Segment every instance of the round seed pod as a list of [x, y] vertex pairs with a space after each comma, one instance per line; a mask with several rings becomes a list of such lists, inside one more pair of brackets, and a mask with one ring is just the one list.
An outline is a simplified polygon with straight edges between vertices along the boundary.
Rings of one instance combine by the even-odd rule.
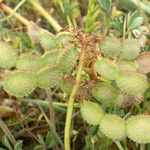
[[89, 101], [84, 101], [81, 105], [80, 109], [81, 113], [82, 116], [85, 121], [89, 124], [94, 125], [98, 125], [100, 121], [104, 115], [104, 113], [101, 107], [96, 103]]
[[34, 55], [30, 54], [24, 54], [20, 56], [19, 57], [16, 64], [16, 68], [20, 70], [26, 70], [35, 71], [40, 68], [40, 61], [38, 57]]
[[61, 78], [62, 74], [56, 67], [47, 66], [45, 67], [40, 69], [37, 74], [38, 87], [46, 89], [52, 87], [56, 86], [59, 82]]
[[92, 93], [95, 98], [99, 101], [103, 103], [106, 103], [108, 105], [112, 105], [115, 101], [117, 94], [118, 94], [116, 89], [109, 83], [105, 82], [98, 82], [100, 83], [96, 83], [92, 88]]
[[117, 86], [123, 91], [128, 94], [132, 94], [131, 95], [143, 93], [146, 91], [149, 85], [149, 84], [146, 78], [143, 76], [139, 74], [135, 73], [124, 73], [120, 75], [116, 81]]
[[137, 116], [129, 118], [126, 122], [126, 126], [127, 134], [128, 137], [135, 142], [140, 143], [150, 143], [150, 116], [148, 115], [137, 115]]
[[102, 60], [97, 60], [94, 66], [95, 69], [98, 73], [100, 75], [104, 78], [110, 80], [115, 80], [118, 76], [119, 72], [117, 67], [114, 63], [109, 60], [105, 59], [100, 59]]
[[18, 57], [16, 52], [13, 48], [12, 50], [12, 47], [7, 44], [3, 42], [0, 42], [0, 67], [5, 68], [11, 68], [15, 66], [16, 62]]
[[60, 46], [60, 42], [55, 38], [57, 37], [51, 34], [42, 34], [44, 35], [40, 35], [39, 38], [40, 43], [42, 47], [45, 51], [50, 51], [55, 49]]
[[124, 60], [133, 60], [134, 59], [139, 55], [140, 51], [140, 44], [138, 40], [136, 39], [128, 39], [123, 42], [120, 54], [120, 58]]
[[126, 129], [125, 120], [124, 120], [120, 117], [116, 115], [111, 114], [108, 114], [104, 115], [104, 116], [100, 122], [100, 128], [104, 135], [105, 135], [109, 138], [113, 139], [114, 140], [121, 140], [126, 137]]
[[121, 44], [120, 40], [116, 39], [118, 38], [112, 37], [106, 37], [100, 44], [100, 48], [101, 50], [104, 54], [105, 55], [109, 57], [114, 58], [118, 57], [118, 56], [120, 53], [121, 48]]
[[117, 62], [118, 67], [120, 71], [127, 72], [125, 71], [130, 72], [137, 72], [138, 68], [138, 64], [137, 61], [122, 61], [124, 60]]
[[74, 46], [69, 47], [71, 46], [68, 47], [68, 48], [63, 51], [59, 54], [59, 61], [58, 59], [59, 65], [59, 69], [63, 72], [68, 72], [72, 70], [76, 63], [78, 56], [78, 52], [76, 47]]
[[6, 77], [3, 82], [3, 84], [2, 84], [4, 89], [8, 94], [18, 97], [22, 97], [27, 96], [33, 92], [36, 88], [37, 86], [37, 82], [35, 74], [28, 72], [13, 72], [6, 76]]
[[61, 52], [54, 50], [53, 51], [46, 53], [41, 57], [41, 65], [44, 66], [50, 65], [53, 66], [58, 65], [59, 57], [59, 53]]
[[64, 46], [69, 45], [67, 44], [71, 44], [72, 40], [73, 42], [75, 37], [73, 33], [69, 32], [61, 32], [56, 35], [56, 39], [58, 42], [59, 43]]

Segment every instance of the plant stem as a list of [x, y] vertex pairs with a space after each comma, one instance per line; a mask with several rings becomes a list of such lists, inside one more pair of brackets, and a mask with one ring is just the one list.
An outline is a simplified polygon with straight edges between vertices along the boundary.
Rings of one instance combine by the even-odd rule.
[[17, 13], [12, 9], [8, 6], [3, 3], [0, 3], [0, 9], [1, 9], [7, 13], [12, 15], [10, 16], [14, 15], [13, 16], [23, 24], [26, 26], [29, 24], [29, 21], [25, 18], [19, 14]]
[[[49, 102], [48, 101], [44, 101], [39, 99], [32, 99], [24, 98], [20, 98], [19, 101], [26, 103], [31, 103], [35, 105], [41, 104], [40, 105], [45, 107], [49, 107]], [[53, 106], [56, 107], [66, 107], [69, 105], [66, 103], [56, 102], [52, 102]], [[74, 107], [79, 107], [79, 105], [80, 104], [76, 103], [75, 102]]]
[[10, 141], [13, 146], [15, 146], [16, 142], [17, 143], [15, 139], [8, 128], [7, 127], [3, 121], [3, 120], [0, 119], [0, 127]]
[[116, 144], [119, 150], [124, 150], [124, 149], [119, 141], [114, 141]]
[[50, 119], [51, 120], [54, 130], [56, 130], [56, 126], [55, 117], [55, 112], [53, 106], [51, 94], [51, 89], [47, 89], [46, 91], [47, 95], [47, 99], [49, 103]]
[[65, 150], [70, 150], [70, 133], [71, 123], [73, 110], [74, 102], [74, 97], [78, 89], [82, 73], [84, 63], [85, 53], [85, 46], [82, 47], [80, 58], [79, 63], [79, 64], [76, 77], [75, 84], [70, 95], [69, 101], [68, 102], [67, 113], [65, 125], [65, 133], [64, 138]]
[[32, 4], [33, 7], [43, 16], [54, 29], [58, 32], [63, 28], [57, 23], [59, 22], [55, 22], [57, 21], [47, 12], [46, 12], [42, 6], [34, 0], [28, 0], [29, 3]]

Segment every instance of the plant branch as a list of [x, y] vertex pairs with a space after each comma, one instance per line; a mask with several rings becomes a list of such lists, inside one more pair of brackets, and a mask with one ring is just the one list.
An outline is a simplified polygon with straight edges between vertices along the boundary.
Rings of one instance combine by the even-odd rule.
[[0, 9], [1, 9], [12, 16], [13, 16], [23, 24], [26, 26], [29, 25], [29, 21], [25, 18], [19, 14], [14, 11], [16, 10], [14, 10], [5, 4], [4, 3], [0, 3]]
[[62, 28], [54, 18], [47, 12], [46, 12], [42, 6], [34, 0], [28, 0], [29, 3], [43, 16], [54, 29], [58, 32], [62, 29]]
[[46, 91], [47, 95], [47, 99], [49, 104], [50, 118], [51, 121], [53, 126], [52, 128], [55, 130], [56, 130], [56, 126], [55, 117], [55, 112], [53, 106], [51, 94], [51, 89], [47, 89]]
[[73, 110], [74, 104], [74, 98], [79, 86], [80, 81], [82, 73], [84, 63], [85, 53], [86, 44], [84, 44], [84, 46], [82, 48], [80, 57], [79, 64], [76, 77], [75, 84], [70, 95], [69, 101], [68, 102], [67, 113], [65, 125], [65, 133], [64, 138], [65, 150], [70, 150], [70, 135], [71, 123]]
[[4, 133], [5, 133], [7, 137], [10, 141], [13, 146], [15, 146], [16, 142], [17, 143], [15, 139], [11, 133], [10, 131], [5, 124], [1, 118], [0, 121], [0, 127]]
[[[42, 100], [38, 99], [34, 99], [24, 98], [20, 98], [19, 101], [26, 103], [31, 103], [38, 106], [39, 103], [40, 105], [48, 108], [49, 106], [49, 102], [47, 101]], [[52, 102], [54, 108], [55, 107], [66, 107], [69, 105], [66, 103], [56, 102]], [[79, 107], [79, 104], [78, 103], [74, 103], [74, 107], [77, 107], [75, 108]]]
[[119, 141], [114, 141], [116, 144], [119, 150], [124, 150], [124, 149]]

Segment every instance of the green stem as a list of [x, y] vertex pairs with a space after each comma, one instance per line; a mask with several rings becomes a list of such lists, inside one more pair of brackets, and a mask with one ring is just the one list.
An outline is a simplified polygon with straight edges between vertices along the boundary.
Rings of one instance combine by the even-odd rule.
[[6, 17], [0, 20], [0, 22], [6, 21], [6, 20], [10, 19], [19, 8], [24, 4], [26, 0], [23, 0], [19, 2], [15, 8], [14, 8], [12, 13], [11, 13]]
[[50, 14], [44, 10], [44, 9], [40, 4], [33, 0], [28, 0], [29, 3], [32, 4], [33, 7], [43, 16], [54, 29], [58, 32], [62, 29], [62, 28]]
[[[38, 106], [39, 103], [40, 105], [45, 107], [49, 107], [49, 102], [47, 101], [42, 100], [38, 99], [34, 99], [24, 98], [20, 98], [19, 101], [26, 103], [31, 103]], [[69, 105], [66, 103], [56, 102], [52, 102], [53, 106], [57, 108], [58, 107], [66, 107]], [[74, 107], [79, 107], [79, 104], [78, 103], [74, 103]]]
[[0, 3], [0, 9], [2, 9], [4, 11], [9, 14], [13, 14], [13, 16], [23, 24], [26, 26], [30, 23], [29, 22], [26, 18], [23, 17], [19, 14], [13, 11], [15, 10], [12, 9], [8, 6], [3, 3]]
[[116, 144], [119, 150], [124, 150], [124, 149], [119, 141], [114, 141]]
[[79, 64], [76, 77], [75, 84], [70, 95], [69, 101], [68, 102], [67, 113], [65, 125], [65, 133], [64, 138], [65, 150], [70, 150], [70, 135], [71, 123], [73, 110], [74, 104], [74, 98], [79, 86], [80, 81], [82, 73], [84, 63], [85, 53], [85, 46], [83, 46], [83, 48], [81, 52], [79, 63]]

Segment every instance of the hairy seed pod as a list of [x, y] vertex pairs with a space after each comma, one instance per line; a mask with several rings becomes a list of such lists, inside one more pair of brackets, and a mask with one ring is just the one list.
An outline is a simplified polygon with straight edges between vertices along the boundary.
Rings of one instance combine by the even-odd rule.
[[105, 55], [109, 57], [114, 58], [118, 57], [118, 56], [120, 53], [121, 48], [121, 44], [120, 40], [116, 39], [118, 38], [112, 37], [106, 37], [100, 44], [100, 48], [101, 50], [104, 54]]
[[129, 118], [126, 122], [126, 126], [127, 134], [128, 137], [135, 142], [140, 143], [150, 143], [150, 116], [148, 115], [137, 115], [137, 116]]
[[24, 54], [20, 56], [19, 57], [16, 64], [16, 68], [20, 70], [35, 71], [40, 68], [40, 61], [39, 57], [36, 56], [31, 54]]
[[56, 67], [47, 66], [45, 67], [40, 69], [37, 74], [38, 86], [38, 87], [46, 89], [52, 87], [56, 86], [59, 82], [61, 78], [62, 74]]
[[95, 98], [99, 101], [103, 103], [106, 103], [108, 105], [112, 105], [115, 101], [117, 95], [117, 91], [110, 83], [104, 82], [98, 82], [100, 83], [96, 83], [92, 88], [92, 93]]
[[138, 40], [136, 39], [128, 39], [123, 42], [120, 54], [120, 58], [123, 60], [133, 60], [134, 59], [139, 55], [140, 51], [140, 44]]
[[71, 71], [76, 64], [76, 63], [78, 56], [78, 52], [76, 47], [74, 46], [69, 46], [68, 48], [63, 51], [59, 54], [59, 61], [58, 59], [59, 63], [59, 69], [63, 72], [67, 72]]
[[65, 46], [69, 44], [71, 44], [72, 40], [73, 42], [75, 37], [73, 33], [69, 32], [61, 32], [56, 35], [56, 39], [61, 45]]
[[33, 92], [37, 86], [37, 82], [36, 77], [34, 73], [26, 72], [13, 72], [11, 73], [7, 76], [6, 77], [4, 80], [2, 86], [3, 84], [4, 89], [8, 94], [18, 97], [22, 97], [27, 96]]
[[116, 115], [111, 114], [108, 114], [104, 115], [104, 116], [100, 122], [100, 128], [104, 135], [105, 135], [109, 138], [113, 139], [114, 140], [121, 140], [126, 137], [126, 131], [125, 120], [120, 117]]
[[16, 62], [18, 57], [16, 52], [12, 47], [7, 44], [3, 42], [0, 42], [0, 67], [5, 68], [11, 68], [15, 66]]
[[60, 46], [60, 42], [56, 39], [56, 36], [49, 34], [44, 34], [40, 36], [39, 35], [39, 40], [42, 47], [45, 51], [51, 51], [55, 49]]
[[117, 86], [123, 91], [128, 94], [132, 94], [131, 95], [143, 93], [146, 91], [149, 85], [149, 84], [146, 78], [143, 76], [139, 74], [135, 73], [124, 73], [120, 75], [116, 81]]
[[120, 61], [118, 62], [117, 63], [118, 67], [120, 71], [127, 72], [125, 71], [130, 72], [137, 72], [138, 68], [138, 64], [137, 61]]
[[98, 125], [100, 121], [104, 115], [104, 113], [100, 106], [96, 103], [89, 101], [84, 101], [81, 105], [80, 109], [81, 113], [82, 116], [85, 121], [89, 124], [94, 125]]
[[117, 67], [114, 63], [109, 60], [105, 59], [100, 59], [102, 60], [97, 60], [97, 61], [94, 66], [95, 69], [99, 74], [100, 75], [104, 78], [110, 80], [115, 80], [118, 76], [119, 72]]

